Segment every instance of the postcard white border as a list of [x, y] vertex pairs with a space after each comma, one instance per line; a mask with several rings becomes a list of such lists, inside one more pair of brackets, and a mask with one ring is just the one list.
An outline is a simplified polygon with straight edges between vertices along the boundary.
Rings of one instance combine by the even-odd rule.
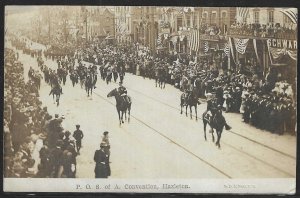
[[82, 179], [42, 178], [4, 178], [4, 192], [63, 192], [86, 193], [132, 193], [215, 193], [262, 194], [295, 194], [296, 186], [296, 178], [279, 179], [275, 178], [269, 179], [156, 179]]

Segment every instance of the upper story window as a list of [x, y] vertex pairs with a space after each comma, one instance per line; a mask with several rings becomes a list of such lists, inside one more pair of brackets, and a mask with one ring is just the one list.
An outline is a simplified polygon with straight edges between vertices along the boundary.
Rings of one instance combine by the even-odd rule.
[[183, 26], [183, 22], [182, 17], [178, 17], [177, 20], [177, 30], [178, 32], [179, 28]]
[[203, 23], [207, 23], [208, 13], [206, 12], [204, 12], [202, 16], [203, 20]]
[[259, 11], [254, 11], [254, 23], [259, 23]]
[[274, 23], [274, 11], [269, 11], [268, 14], [268, 22], [270, 23]]
[[211, 22], [212, 24], [216, 24], [217, 22], [217, 13], [215, 12], [213, 12], [211, 16]]

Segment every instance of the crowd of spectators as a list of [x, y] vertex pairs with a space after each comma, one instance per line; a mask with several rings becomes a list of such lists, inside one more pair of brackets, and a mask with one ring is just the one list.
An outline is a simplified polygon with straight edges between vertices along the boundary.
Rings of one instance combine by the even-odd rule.
[[[4, 143], [4, 177], [18, 177], [22, 178], [29, 177], [75, 177], [76, 169], [76, 160], [75, 141], [73, 140], [69, 131], [65, 131], [62, 126], [63, 117], [56, 115], [54, 119], [48, 114], [47, 107], [43, 107], [39, 99], [38, 86], [31, 78], [26, 83], [24, 77], [24, 68], [22, 63], [18, 61], [19, 54], [13, 49], [5, 48], [4, 72], [5, 76], [4, 89]], [[15, 47], [21, 44], [16, 42], [12, 44]]]
[[278, 24], [270, 23], [266, 25], [264, 24], [254, 23], [250, 24], [242, 23], [236, 23], [236, 22], [231, 25], [229, 32], [230, 35], [235, 35], [250, 36], [259, 37], [278, 38], [282, 38], [294, 40], [297, 39], [297, 30], [293, 30], [291, 26], [287, 27], [280, 26], [279, 22]]
[[24, 75], [24, 69], [22, 64], [18, 60], [18, 55], [11, 49], [5, 48], [5, 64], [4, 68], [5, 80], [4, 95], [5, 93], [4, 104], [4, 138], [5, 146], [4, 144], [5, 158], [5, 177], [31, 177], [35, 174], [33, 168], [35, 164], [35, 161], [32, 156], [37, 139], [43, 137], [43, 129], [45, 122], [49, 117], [48, 113], [46, 108], [42, 108], [41, 103], [38, 98], [38, 90], [32, 82], [32, 81], [25, 82], [23, 75]]

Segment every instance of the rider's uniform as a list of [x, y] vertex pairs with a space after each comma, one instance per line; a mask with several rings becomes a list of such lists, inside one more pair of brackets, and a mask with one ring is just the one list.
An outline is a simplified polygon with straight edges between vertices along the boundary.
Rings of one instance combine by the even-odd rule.
[[127, 96], [127, 90], [124, 86], [120, 85], [120, 88], [119, 86], [118, 90], [120, 94], [122, 98], [123, 97], [125, 101], [129, 103], [130, 102]]

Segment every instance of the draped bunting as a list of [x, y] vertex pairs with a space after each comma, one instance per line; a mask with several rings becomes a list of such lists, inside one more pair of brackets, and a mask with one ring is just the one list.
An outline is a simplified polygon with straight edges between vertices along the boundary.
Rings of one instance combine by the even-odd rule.
[[234, 41], [237, 52], [241, 53], [239, 54], [244, 54], [246, 50], [248, 43], [249, 39], [240, 39], [234, 38]]
[[207, 41], [204, 41], [203, 45], [205, 46], [203, 48], [205, 53], [208, 52], [209, 48], [209, 45]]
[[224, 50], [223, 48], [225, 56], [230, 56], [230, 48], [228, 43], [225, 43]]
[[278, 59], [282, 57], [282, 56], [289, 55], [293, 60], [297, 60], [297, 51], [291, 50], [289, 50], [285, 48], [275, 48], [271, 47], [268, 45], [269, 54], [272, 55], [273, 60], [274, 59]]
[[162, 44], [162, 39], [161, 38], [162, 34], [160, 33], [159, 32], [157, 40], [157, 44], [160, 45]]

